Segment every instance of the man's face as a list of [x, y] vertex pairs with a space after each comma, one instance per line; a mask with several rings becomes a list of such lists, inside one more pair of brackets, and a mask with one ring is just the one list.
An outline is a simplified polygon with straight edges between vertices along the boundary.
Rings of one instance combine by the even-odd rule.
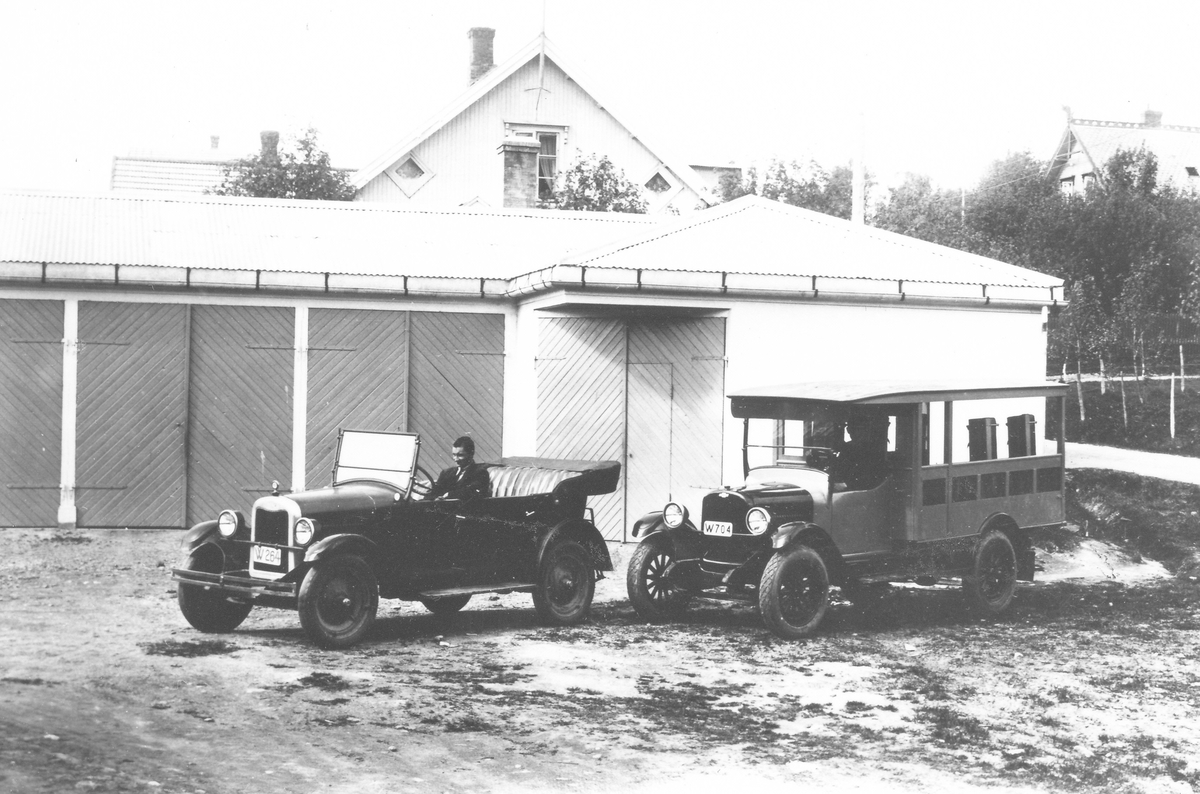
[[452, 449], [452, 457], [458, 467], [463, 468], [471, 463], [471, 456], [463, 447], [454, 446]]

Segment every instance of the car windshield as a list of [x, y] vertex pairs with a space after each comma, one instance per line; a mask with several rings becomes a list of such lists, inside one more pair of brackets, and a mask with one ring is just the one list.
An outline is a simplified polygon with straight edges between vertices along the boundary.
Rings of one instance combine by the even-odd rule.
[[334, 486], [348, 481], [368, 479], [387, 483], [405, 491], [409, 488], [417, 460], [418, 436], [411, 434], [388, 433], [363, 431], [342, 431], [333, 480]]

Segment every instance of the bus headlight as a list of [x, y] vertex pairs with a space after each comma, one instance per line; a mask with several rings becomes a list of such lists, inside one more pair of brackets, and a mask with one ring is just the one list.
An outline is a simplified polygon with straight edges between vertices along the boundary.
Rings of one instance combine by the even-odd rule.
[[770, 514], [763, 508], [757, 507], [752, 509], [747, 513], [746, 522], [747, 527], [750, 532], [755, 535], [760, 535], [767, 531], [770, 525]]

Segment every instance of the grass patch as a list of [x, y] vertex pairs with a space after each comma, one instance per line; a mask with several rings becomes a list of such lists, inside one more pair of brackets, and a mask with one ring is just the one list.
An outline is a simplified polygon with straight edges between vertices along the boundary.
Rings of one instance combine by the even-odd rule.
[[1074, 441], [1148, 451], [1200, 457], [1200, 387], [1195, 380], [1189, 380], [1187, 391], [1180, 395], [1177, 382], [1175, 395], [1176, 433], [1173, 439], [1170, 435], [1170, 381], [1156, 381], [1141, 383], [1128, 379], [1125, 383], [1125, 411], [1128, 415], [1128, 428], [1123, 414], [1120, 382], [1110, 383], [1102, 396], [1100, 382], [1083, 383], [1083, 396], [1087, 419], [1080, 421], [1077, 390], [1072, 388], [1067, 399], [1067, 438]]
[[948, 747], [957, 747], [986, 744], [991, 731], [978, 719], [944, 706], [917, 708], [916, 715], [932, 726], [931, 735], [934, 740]]

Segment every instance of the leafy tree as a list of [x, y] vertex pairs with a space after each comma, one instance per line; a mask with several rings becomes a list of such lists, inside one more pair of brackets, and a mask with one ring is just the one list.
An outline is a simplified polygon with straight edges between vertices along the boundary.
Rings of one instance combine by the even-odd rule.
[[628, 180], [623, 171], [615, 166], [608, 157], [591, 154], [578, 160], [570, 167], [557, 174], [553, 198], [539, 202], [540, 207], [550, 209], [635, 213], [642, 214], [647, 212], [648, 204], [640, 187]]
[[[732, 174], [723, 175], [718, 184], [718, 194], [724, 202], [748, 194], [755, 193], [769, 199], [846, 219], [851, 218], [852, 202], [852, 169], [847, 166], [837, 166], [831, 172], [812, 160], [807, 162], [772, 160], [765, 168], [761, 177], [755, 167], [748, 168], [741, 179]], [[868, 194], [872, 183], [868, 175], [867, 184]]]
[[350, 184], [347, 172], [336, 169], [331, 165], [329, 155], [318, 147], [316, 130], [309, 128], [296, 140], [293, 148], [280, 153], [274, 144], [276, 139], [267, 140], [259, 153], [236, 161], [226, 167], [221, 184], [208, 192], [215, 195], [316, 200], [331, 200], [348, 201], [354, 197], [355, 190]]

